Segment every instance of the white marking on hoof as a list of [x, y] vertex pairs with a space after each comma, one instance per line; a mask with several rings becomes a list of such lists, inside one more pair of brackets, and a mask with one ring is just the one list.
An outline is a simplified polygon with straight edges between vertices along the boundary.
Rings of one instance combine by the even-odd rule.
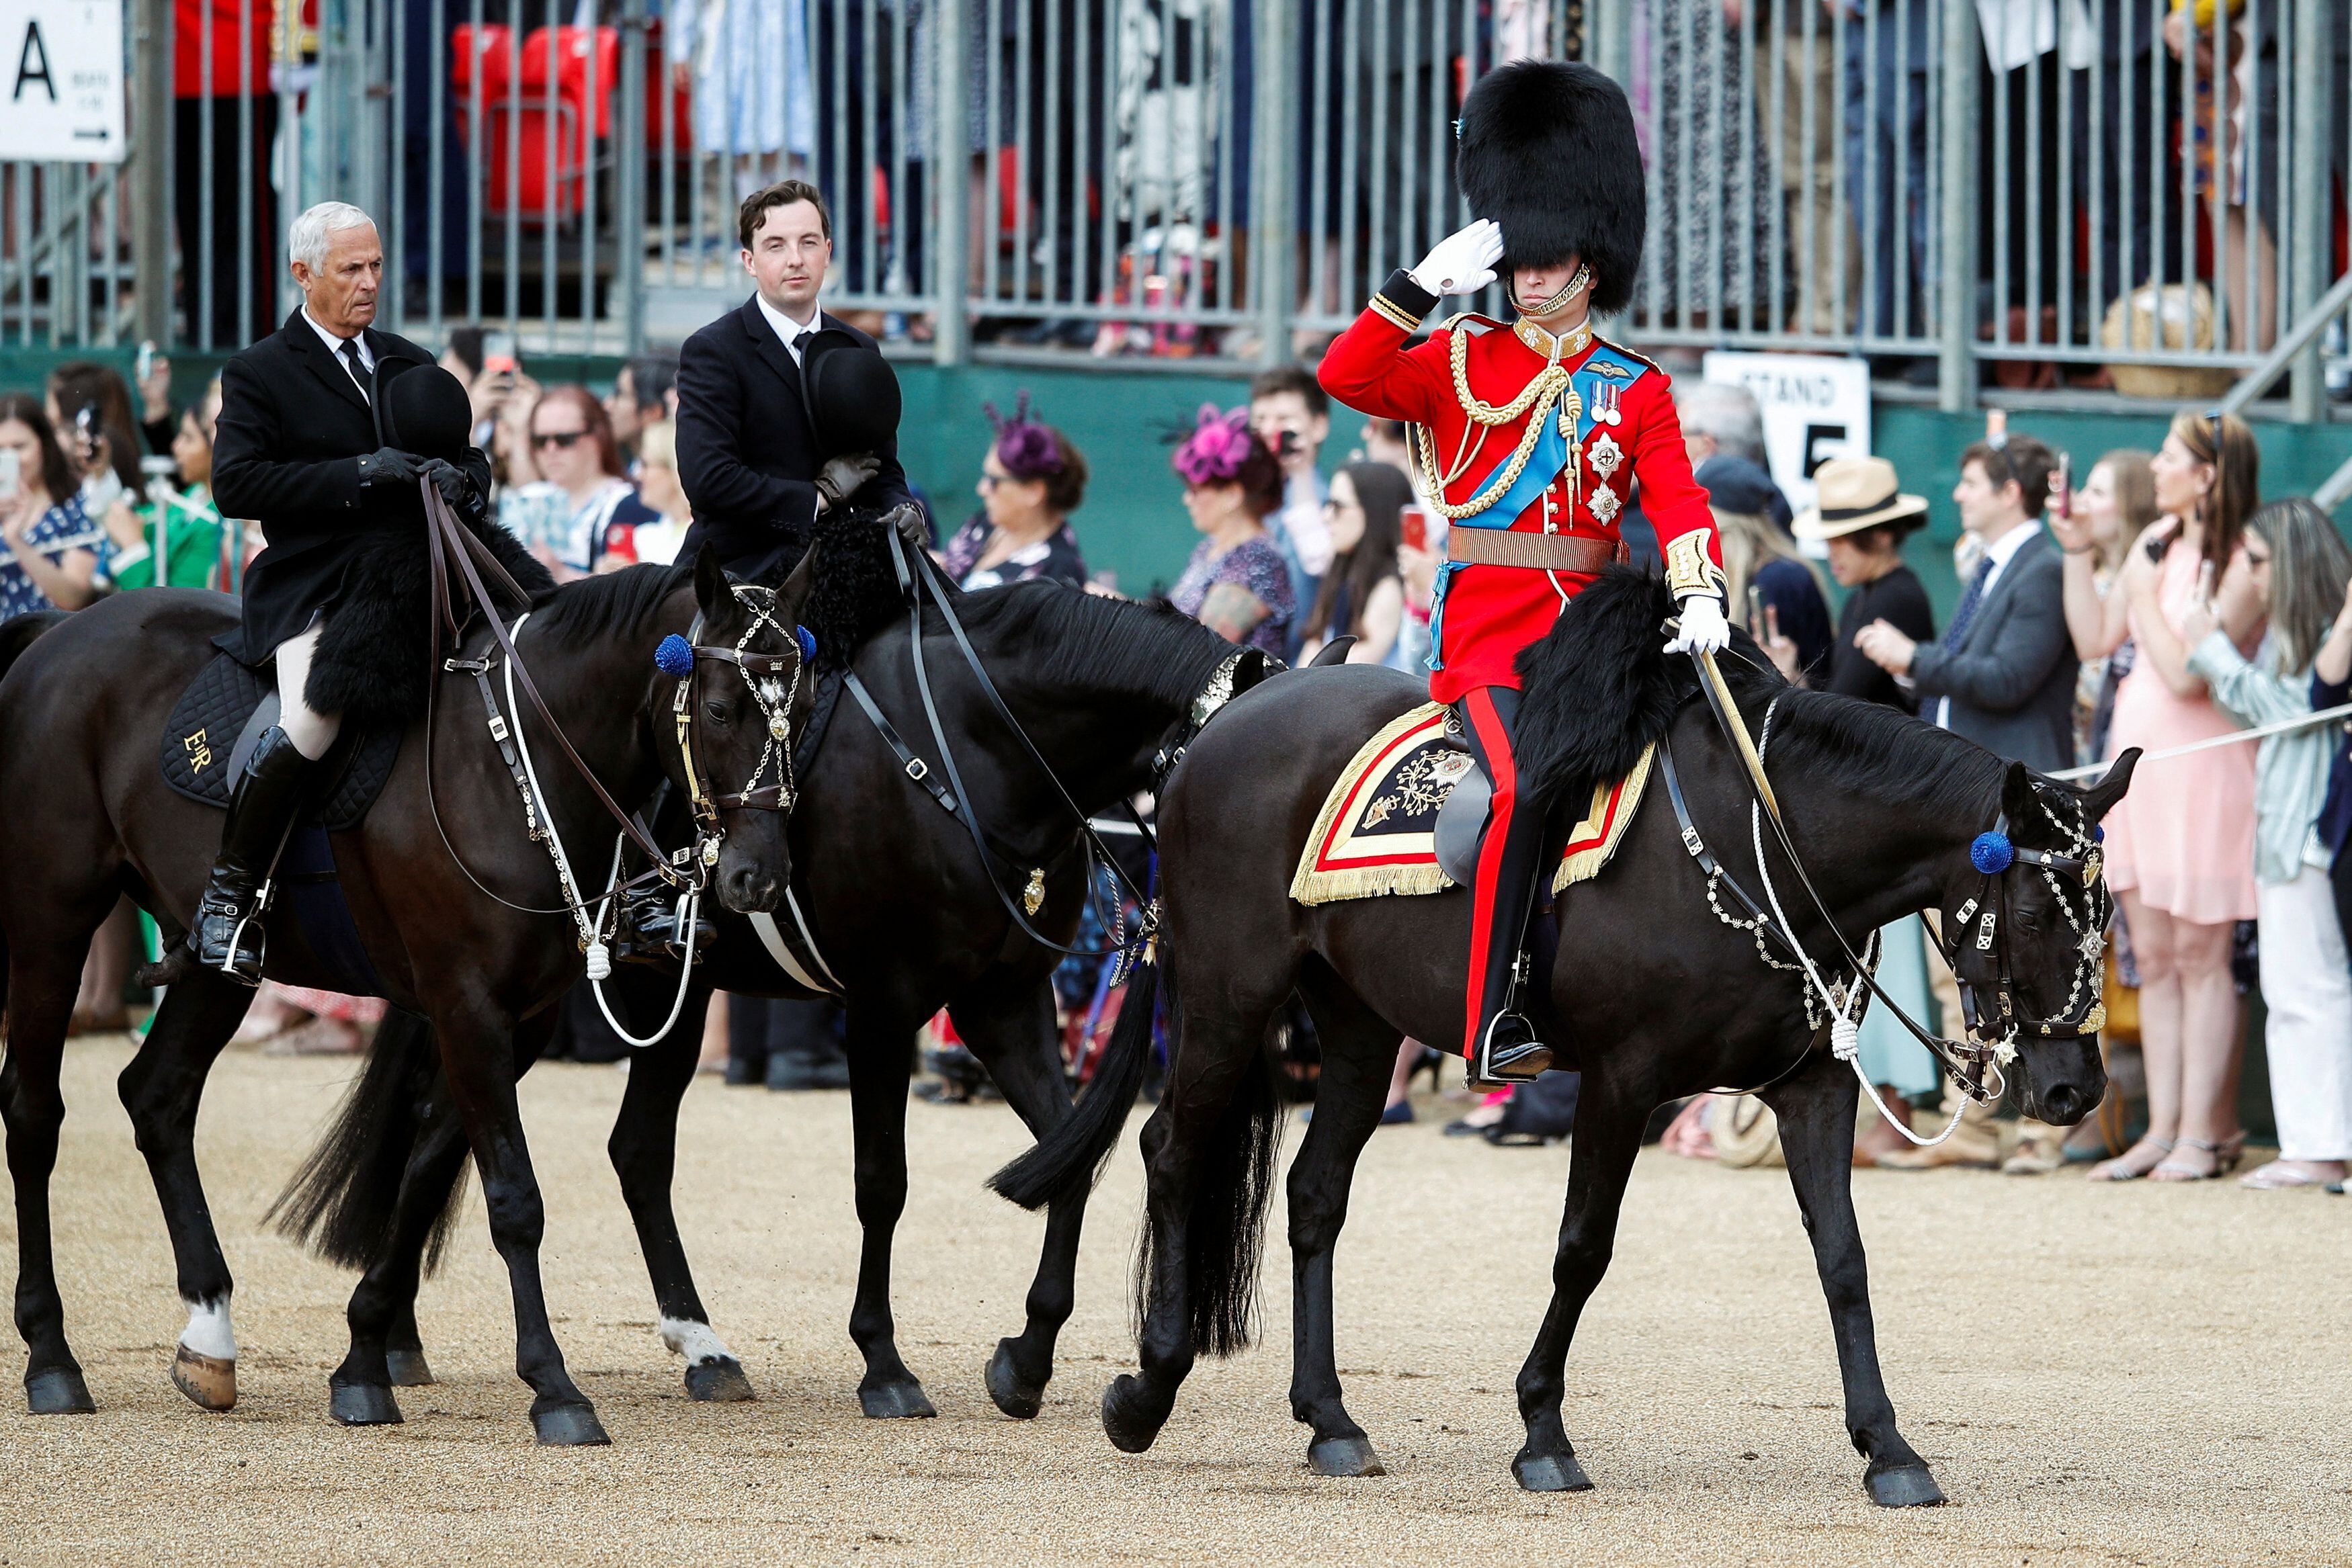
[[190, 1319], [179, 1340], [179, 1344], [200, 1355], [220, 1361], [234, 1362], [239, 1354], [232, 1324], [229, 1300], [225, 1297], [212, 1302], [188, 1302]]
[[668, 1349], [681, 1355], [692, 1365], [735, 1359], [731, 1351], [707, 1323], [663, 1317], [658, 1323], [658, 1333]]

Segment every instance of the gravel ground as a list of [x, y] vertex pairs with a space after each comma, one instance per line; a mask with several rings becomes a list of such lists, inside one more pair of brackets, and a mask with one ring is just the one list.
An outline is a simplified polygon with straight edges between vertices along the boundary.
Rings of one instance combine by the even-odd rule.
[[550, 1215], [544, 1271], [566, 1354], [616, 1446], [568, 1452], [532, 1447], [504, 1278], [474, 1211], [420, 1314], [437, 1387], [400, 1391], [406, 1425], [356, 1432], [327, 1419], [325, 1376], [342, 1354], [345, 1278], [258, 1229], [258, 1216], [352, 1074], [349, 1061], [226, 1056], [214, 1075], [199, 1143], [237, 1291], [242, 1404], [227, 1416], [196, 1411], [165, 1376], [181, 1315], [153, 1195], [111, 1091], [128, 1048], [105, 1040], [69, 1048], [67, 1140], [55, 1190], [69, 1322], [101, 1413], [83, 1418], [0, 1413], [0, 1563], [2352, 1563], [2352, 1358], [2346, 1354], [2352, 1203], [2322, 1196], [1954, 1174], [1857, 1176], [1892, 1396], [1953, 1502], [1941, 1510], [1882, 1513], [1863, 1500], [1820, 1291], [1783, 1176], [1643, 1156], [1610, 1274], [1569, 1363], [1570, 1434], [1599, 1490], [1554, 1499], [1519, 1493], [1507, 1467], [1520, 1437], [1510, 1383], [1542, 1305], [1568, 1155], [1443, 1140], [1433, 1121], [1378, 1134], [1364, 1161], [1339, 1268], [1340, 1354], [1355, 1410], [1391, 1469], [1381, 1479], [1316, 1479], [1286, 1407], [1288, 1310], [1276, 1294], [1260, 1349], [1198, 1370], [1155, 1449], [1135, 1458], [1110, 1449], [1095, 1416], [1106, 1378], [1131, 1363], [1126, 1287], [1140, 1183], [1132, 1147], [1113, 1163], [1082, 1260], [1079, 1300], [1044, 1414], [1024, 1425], [997, 1416], [978, 1375], [996, 1336], [1016, 1329], [1039, 1228], [978, 1186], [1024, 1139], [1004, 1109], [909, 1106], [914, 1192], [897, 1247], [899, 1343], [940, 1409], [937, 1421], [866, 1422], [856, 1412], [858, 1361], [844, 1330], [856, 1265], [846, 1095], [698, 1088], [688, 1100], [678, 1191], [706, 1301], [761, 1391], [752, 1405], [695, 1406], [653, 1332], [650, 1292], [602, 1148], [623, 1083], [614, 1069], [541, 1068], [522, 1092]]

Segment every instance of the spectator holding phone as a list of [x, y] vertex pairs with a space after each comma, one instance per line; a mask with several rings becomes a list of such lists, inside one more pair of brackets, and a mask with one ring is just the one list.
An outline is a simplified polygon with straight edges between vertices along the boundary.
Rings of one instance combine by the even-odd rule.
[[[2106, 877], [2119, 898], [2140, 972], [2139, 1009], [2149, 1093], [2149, 1130], [2130, 1151], [2093, 1169], [2094, 1179], [2205, 1180], [2233, 1165], [2243, 1141], [2234, 1113], [2241, 1009], [2231, 966], [2234, 925], [2260, 910], [2254, 872], [2256, 758], [2244, 746], [2226, 746], [2168, 760], [2147, 770], [2104, 821]], [[2249, 427], [2234, 416], [2181, 412], [2150, 466], [2160, 519], [2128, 555], [2116, 588], [2101, 604], [2091, 649], [2104, 654], [2131, 638], [2139, 657], [2117, 691], [2112, 736], [2115, 747], [2168, 748], [2230, 734], [2236, 726], [2215, 704], [2206, 678], [2189, 664], [2191, 609], [2211, 603], [2217, 584], [2244, 552], [2245, 520], [2258, 504], [2258, 450]], [[2222, 609], [2220, 624], [2231, 644], [2251, 649], [2263, 619], [2260, 601], [2242, 596]], [[2095, 545], [2066, 546], [2074, 619], [2082, 621]]]
[[113, 548], [106, 562], [106, 574], [117, 590], [158, 586], [221, 589], [228, 581], [223, 549], [224, 522], [210, 495], [214, 427], [221, 396], [216, 379], [202, 402], [184, 412], [171, 444], [171, 461], [183, 484], [175, 486], [163, 474], [149, 477], [144, 505], [134, 507], [129, 496], [119, 497], [105, 516], [104, 526]]
[[127, 493], [134, 498], [140, 494], [142, 448], [132, 416], [129, 390], [121, 376], [110, 366], [79, 360], [57, 367], [48, 377], [47, 413], [68, 460], [76, 471], [83, 510], [91, 519], [101, 518], [115, 500]]
[[93, 599], [98, 556], [105, 537], [83, 509], [73, 474], [43, 407], [27, 395], [0, 395], [0, 621], [46, 609], [80, 609]]

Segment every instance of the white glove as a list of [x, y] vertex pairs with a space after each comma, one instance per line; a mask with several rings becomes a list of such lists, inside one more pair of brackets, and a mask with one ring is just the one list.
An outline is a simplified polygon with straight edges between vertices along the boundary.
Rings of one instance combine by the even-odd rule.
[[1714, 594], [1692, 594], [1680, 601], [1678, 634], [1664, 647], [1667, 655], [1701, 652], [1711, 653], [1722, 652], [1728, 644], [1730, 630], [1723, 612], [1722, 601]]
[[1504, 246], [1499, 226], [1491, 220], [1481, 219], [1438, 243], [1409, 275], [1418, 286], [1438, 296], [1476, 293], [1496, 281], [1495, 265], [1502, 256]]

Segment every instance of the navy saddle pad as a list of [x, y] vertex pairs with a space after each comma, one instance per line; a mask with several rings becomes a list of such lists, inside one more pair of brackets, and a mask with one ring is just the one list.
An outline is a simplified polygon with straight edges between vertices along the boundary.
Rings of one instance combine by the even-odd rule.
[[[187, 798], [225, 810], [234, 781], [260, 733], [278, 720], [278, 706], [273, 679], [222, 653], [215, 654], [190, 683], [172, 712], [161, 746], [162, 773], [169, 788]], [[340, 832], [356, 827], [389, 778], [398, 755], [402, 737], [397, 731], [357, 731], [347, 727], [322, 761], [331, 782], [305, 807], [300, 822]]]

